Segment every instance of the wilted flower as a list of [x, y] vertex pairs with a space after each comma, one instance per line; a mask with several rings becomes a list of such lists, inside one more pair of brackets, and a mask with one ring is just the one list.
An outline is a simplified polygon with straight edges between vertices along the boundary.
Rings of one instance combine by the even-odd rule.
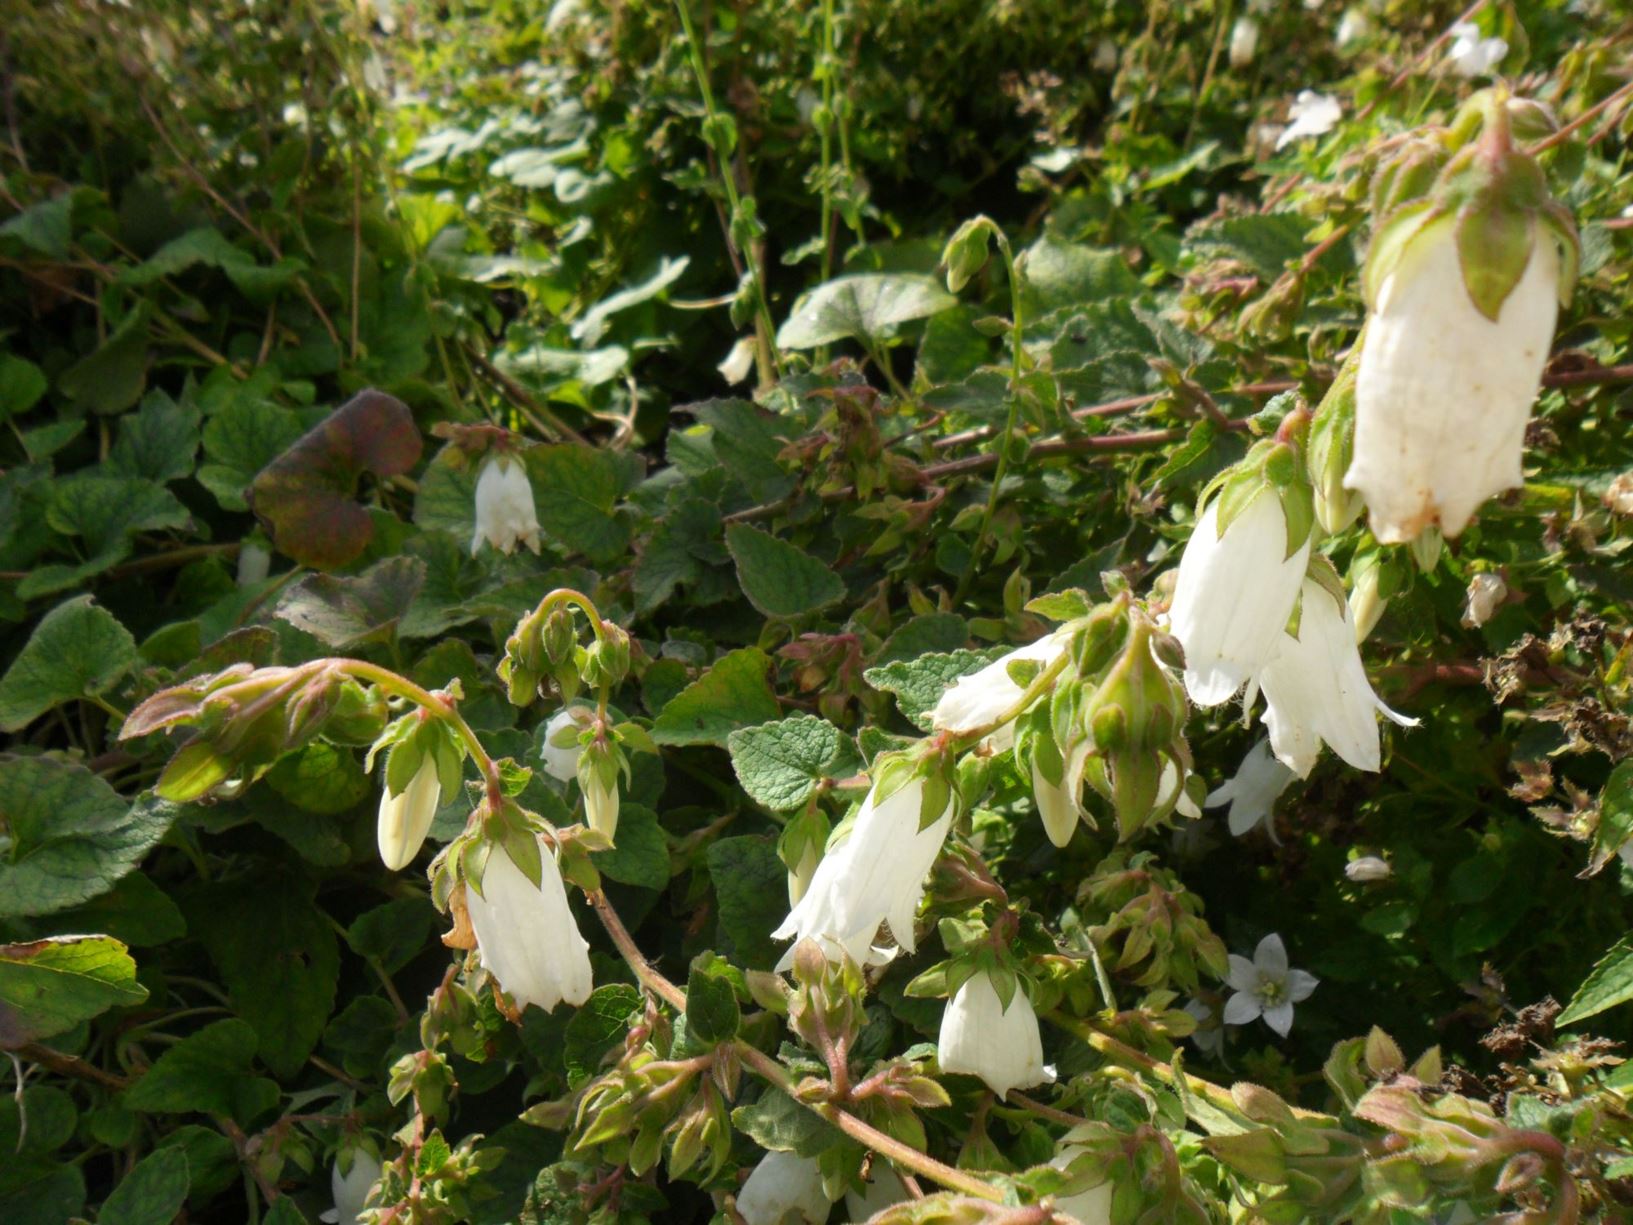
[[535, 887], [501, 845], [493, 845], [482, 874], [481, 893], [467, 883], [466, 905], [483, 965], [519, 1008], [532, 1004], [550, 1012], [561, 1001], [577, 1006], [589, 998], [593, 985], [587, 945], [573, 918], [555, 854], [551, 848], [541, 846], [541, 882]]
[[541, 766], [547, 774], [563, 782], [569, 782], [576, 778], [578, 763], [582, 749], [577, 735], [591, 716], [590, 708], [582, 706], [569, 706], [560, 710], [547, 722], [540, 749]]
[[960, 678], [944, 691], [932, 713], [932, 725], [937, 730], [962, 734], [993, 723], [1011, 710], [1025, 692], [1008, 673], [1010, 663], [1030, 661], [1045, 669], [1070, 648], [1071, 634], [1068, 630], [1058, 630], [1030, 644], [1010, 652], [975, 672]]
[[1228, 58], [1231, 67], [1239, 69], [1247, 67], [1255, 58], [1260, 36], [1260, 25], [1257, 19], [1251, 16], [1243, 15], [1236, 20], [1231, 31], [1228, 50]]
[[873, 1180], [864, 1184], [864, 1191], [847, 1190], [844, 1201], [846, 1215], [854, 1225], [861, 1225], [875, 1215], [896, 1204], [906, 1202], [911, 1197], [901, 1177], [881, 1159], [876, 1157], [872, 1168]]
[[755, 359], [755, 340], [751, 337], [744, 337], [737, 340], [728, 354], [718, 365], [717, 369], [728, 384], [736, 385], [745, 381], [753, 371]]
[[1437, 230], [1413, 241], [1413, 250], [1381, 284], [1360, 357], [1353, 461], [1343, 483], [1365, 495], [1373, 533], [1382, 543], [1406, 543], [1437, 522], [1446, 537], [1458, 535], [1483, 501], [1523, 482], [1521, 463], [1525, 430], [1553, 333], [1558, 305], [1559, 259], [1554, 241], [1538, 234], [1523, 274], [1493, 321], [1479, 311], [1466, 288], [1454, 227], [1440, 223]]
[[1362, 856], [1350, 861], [1345, 868], [1345, 875], [1351, 881], [1361, 883], [1381, 881], [1389, 878], [1393, 871], [1388, 862], [1379, 856]]
[[320, 1214], [320, 1220], [335, 1225], [357, 1225], [359, 1215], [364, 1209], [369, 1194], [380, 1177], [382, 1166], [379, 1160], [367, 1150], [359, 1147], [338, 1155], [332, 1168], [331, 1188], [334, 1207]]
[[1486, 75], [1507, 55], [1508, 43], [1500, 37], [1482, 38], [1479, 27], [1471, 22], [1459, 22], [1451, 27], [1452, 44], [1447, 54], [1447, 61], [1459, 76], [1472, 77]]
[[1461, 622], [1465, 628], [1477, 628], [1489, 621], [1499, 606], [1507, 599], [1508, 587], [1500, 575], [1487, 572], [1474, 575], [1467, 588], [1465, 609]]
[[1198, 997], [1190, 997], [1184, 1005], [1183, 1010], [1195, 1018], [1199, 1024], [1189, 1037], [1195, 1046], [1204, 1053], [1216, 1057], [1222, 1053], [1224, 1044], [1223, 1022], [1219, 1008]]
[[392, 871], [400, 870], [412, 861], [423, 843], [441, 801], [441, 787], [434, 753], [427, 752], [408, 784], [401, 792], [393, 794], [388, 784], [382, 794], [377, 821], [377, 842], [382, 861]]
[[760, 1160], [736, 1196], [736, 1210], [749, 1225], [789, 1225], [790, 1219], [812, 1225], [827, 1221], [831, 1204], [824, 1191], [820, 1166], [814, 1158], [802, 1157], [792, 1152], [772, 1151]]
[[1237, 954], [1230, 954], [1227, 982], [1234, 992], [1226, 1002], [1223, 1017], [1225, 1025], [1245, 1025], [1262, 1016], [1268, 1026], [1283, 1038], [1289, 1033], [1293, 1023], [1294, 1005], [1308, 998], [1320, 981], [1303, 970], [1290, 969], [1285, 948], [1279, 934], [1271, 933], [1259, 942], [1252, 961]]
[[[887, 923], [897, 944], [910, 953], [915, 949], [914, 920], [927, 873], [938, 855], [954, 816], [954, 802], [950, 796], [942, 814], [921, 831], [919, 817], [925, 783], [916, 776], [880, 802], [872, 791], [859, 810], [846, 839], [823, 856], [804, 895], [773, 934], [773, 939], [813, 939], [831, 961], [843, 953], [859, 964], [884, 964], [895, 952], [873, 946], [880, 924]], [[792, 948], [778, 965], [781, 970], [792, 964]]]
[[1277, 140], [1275, 148], [1279, 150], [1293, 141], [1304, 137], [1324, 135], [1336, 125], [1342, 114], [1342, 107], [1336, 98], [1305, 89], [1300, 91], [1289, 112], [1289, 124]]
[[1232, 836], [1241, 837], [1263, 822], [1274, 841], [1274, 825], [1270, 820], [1275, 802], [1297, 776], [1273, 756], [1267, 739], [1260, 739], [1248, 751], [1232, 778], [1207, 795], [1204, 803], [1210, 808], [1229, 802], [1228, 826]]
[[1298, 637], [1283, 632], [1277, 654], [1260, 676], [1267, 707], [1264, 717], [1274, 755], [1300, 778], [1309, 776], [1324, 742], [1352, 767], [1375, 772], [1380, 768], [1381, 754], [1376, 714], [1380, 712], [1401, 726], [1415, 726], [1417, 721], [1398, 714], [1379, 701], [1365, 673], [1346, 602], [1314, 578], [1304, 582]]
[[1218, 530], [1219, 499], [1209, 504], [1193, 531], [1181, 559], [1170, 612], [1170, 628], [1185, 650], [1185, 688], [1198, 705], [1211, 706], [1224, 702], [1261, 671], [1273, 654], [1296, 602], [1309, 552], [1308, 540], [1289, 557], [1287, 519], [1279, 499], [1267, 487], [1232, 518], [1222, 538]]
[[[1621, 516], [1633, 516], [1633, 473], [1622, 473], [1612, 480], [1603, 497], [1604, 505], [1614, 514]], [[1623, 215], [1633, 215], [1632, 212]]]
[[512, 457], [497, 455], [487, 461], [478, 480], [475, 493], [475, 528], [471, 548], [473, 557], [478, 553], [484, 540], [508, 555], [521, 543], [536, 555], [540, 547], [540, 531], [532, 488], [523, 463]]
[[957, 990], [944, 1012], [938, 1037], [937, 1058], [942, 1071], [976, 1075], [1002, 1098], [1011, 1090], [1054, 1081], [1054, 1069], [1044, 1065], [1039, 1021], [1023, 985], [1016, 981], [1008, 1008], [1004, 1006], [988, 972], [978, 971]]

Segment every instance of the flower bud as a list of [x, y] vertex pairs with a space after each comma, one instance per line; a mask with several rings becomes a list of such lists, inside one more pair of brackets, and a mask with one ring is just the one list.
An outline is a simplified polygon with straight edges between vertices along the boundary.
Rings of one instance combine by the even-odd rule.
[[1256, 57], [1260, 36], [1260, 24], [1256, 18], [1250, 15], [1244, 15], [1237, 18], [1231, 31], [1228, 49], [1228, 57], [1231, 68], [1241, 69], [1250, 65]]
[[577, 776], [584, 801], [586, 825], [605, 837], [610, 845], [615, 840], [620, 804], [618, 778], [622, 765], [622, 751], [609, 740], [600, 737], [581, 750], [577, 768]]
[[540, 883], [531, 882], [502, 845], [492, 845], [483, 868], [479, 891], [468, 882], [466, 903], [482, 962], [500, 988], [512, 997], [519, 1009], [531, 1004], [550, 1012], [561, 1001], [577, 1006], [588, 998], [594, 986], [587, 946], [573, 918], [555, 853], [546, 847], [540, 853]]
[[379, 851], [385, 866], [396, 872], [412, 862], [427, 834], [441, 801], [441, 789], [436, 761], [430, 752], [422, 754], [419, 764], [407, 786], [401, 792], [393, 793], [388, 785], [382, 796], [377, 819], [377, 839]]
[[1327, 534], [1337, 534], [1356, 520], [1365, 505], [1360, 493], [1344, 488], [1343, 480], [1352, 460], [1355, 405], [1355, 373], [1360, 342], [1364, 344], [1364, 334], [1356, 349], [1344, 364], [1332, 386], [1317, 408], [1311, 423], [1307, 454], [1307, 468], [1312, 487], [1315, 517]]
[[1392, 869], [1387, 861], [1377, 856], [1363, 856], [1346, 863], [1345, 874], [1350, 881], [1361, 883], [1375, 882], [1387, 879], [1393, 874]]

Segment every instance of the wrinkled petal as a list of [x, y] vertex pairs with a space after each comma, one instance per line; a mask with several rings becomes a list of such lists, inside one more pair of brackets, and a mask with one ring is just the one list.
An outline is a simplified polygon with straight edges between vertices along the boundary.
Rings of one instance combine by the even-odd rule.
[[1265, 1010], [1262, 1014], [1267, 1025], [1279, 1035], [1283, 1037], [1287, 1036], [1292, 1026], [1294, 1017], [1294, 1009], [1291, 1002], [1283, 1002]]
[[1227, 1025], [1239, 1026], [1248, 1024], [1257, 1019], [1262, 1013], [1261, 1003], [1257, 996], [1244, 992], [1237, 992], [1228, 998], [1223, 1013], [1223, 1023]]

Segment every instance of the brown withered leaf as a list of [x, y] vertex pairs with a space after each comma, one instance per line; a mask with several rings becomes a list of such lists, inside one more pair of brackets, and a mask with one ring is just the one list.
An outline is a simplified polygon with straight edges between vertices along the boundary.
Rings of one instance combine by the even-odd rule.
[[365, 471], [383, 479], [409, 471], [420, 458], [424, 442], [406, 405], [390, 395], [371, 389], [358, 393], [258, 472], [246, 497], [278, 549], [301, 564], [326, 571], [342, 567], [359, 557], [372, 538], [373, 524], [366, 509], [353, 499], [358, 479]]

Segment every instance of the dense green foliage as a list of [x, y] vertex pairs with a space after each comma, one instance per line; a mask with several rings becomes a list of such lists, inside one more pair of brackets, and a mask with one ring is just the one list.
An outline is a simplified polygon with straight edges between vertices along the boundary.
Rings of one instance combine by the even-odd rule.
[[[387, 1161], [379, 1221], [710, 1220], [765, 1148], [820, 1155], [837, 1192], [867, 1147], [768, 1087], [747, 1050], [879, 1130], [1028, 1204], [1060, 1187], [1035, 1174], [1075, 1115], [1101, 1127], [1122, 1225], [1136, 1220], [1408, 1220], [1461, 1203], [1532, 1220], [1619, 1219], [1633, 1211], [1629, 1087], [1613, 1043], [1631, 1039], [1633, 868], [1617, 855], [1633, 835], [1632, 366], [1633, 175], [1625, 94], [1538, 155], [1581, 230], [1582, 265], [1527, 437], [1526, 480], [1434, 558], [1376, 544], [1361, 524], [1324, 544], [1339, 574], [1388, 600], [1361, 652], [1380, 697], [1421, 724], [1387, 730], [1377, 775], [1326, 756], [1257, 829], [1232, 838], [1218, 809], [1121, 828], [1108, 806], [1057, 850], [1011, 757], [972, 751], [957, 776], [968, 804], [929, 882], [915, 956], [773, 987], [790, 867], [863, 797], [877, 755], [915, 742], [945, 684], [1126, 589], [1160, 608], [1203, 489], [1299, 403], [1319, 403], [1357, 337], [1376, 171], [1412, 130], [1448, 122], [1476, 86], [1445, 66], [1454, 6], [1378, 0], [1342, 45], [1339, 4], [1251, 3], [1259, 53], [1232, 66], [1234, 4], [840, 0], [787, 4], [581, 0], [325, 5], [63, 2], [9, 11], [0, 34], [0, 640], [0, 1035], [15, 1077], [0, 1105], [0, 1222], [312, 1221], [331, 1201], [330, 1164], [361, 1144]], [[580, 819], [581, 787], [534, 773], [559, 696], [506, 688], [517, 624], [558, 588], [580, 592], [633, 642], [609, 700], [629, 758], [615, 848], [580, 841], [563, 862], [688, 1001], [646, 991], [579, 889], [571, 890], [597, 984], [588, 1005], [512, 1013], [418, 869], [387, 871], [374, 849], [390, 671], [456, 701], [518, 803], [563, 829]], [[934, 1066], [944, 980], [919, 977], [994, 930], [1015, 938], [1061, 1081], [1038, 1110]], [[1508, 40], [1501, 78], [1569, 123], [1626, 86], [1633, 27], [1613, 0], [1515, 0], [1476, 7], [1484, 34]], [[233, 668], [296, 668], [333, 655], [371, 664], [312, 719], [166, 726], [143, 702]], [[1319, 984], [1284, 1040], [1256, 1021], [1202, 1047], [1186, 999], [1221, 1005], [1225, 960], [1274, 932]], [[472, 547], [482, 452], [521, 446], [543, 539], [538, 553]], [[1258, 736], [1233, 704], [1192, 712], [1183, 732], [1204, 791], [1229, 779]], [[872, 1100], [836, 1096], [812, 1015], [852, 1026], [854, 1075], [889, 1082]], [[691, 1107], [731, 1114], [717, 1159], [680, 1160], [674, 1120]], [[1275, 145], [1302, 88], [1343, 101], [1331, 134]], [[458, 837], [485, 792], [476, 760], [431, 826], [433, 849]], [[1547, 1169], [1457, 1163], [1466, 1134], [1495, 1135]], [[693, 1066], [684, 1096], [646, 1100], [640, 1056]], [[1500, 574], [1507, 594], [1489, 618], [1464, 617], [1470, 581]], [[948, 239], [973, 217], [965, 270], [948, 288]], [[969, 1200], [921, 1205], [919, 1219], [983, 1220]], [[1335, 1164], [1287, 1176], [1313, 1130]], [[1345, 875], [1365, 855], [1388, 860], [1384, 880]]]

